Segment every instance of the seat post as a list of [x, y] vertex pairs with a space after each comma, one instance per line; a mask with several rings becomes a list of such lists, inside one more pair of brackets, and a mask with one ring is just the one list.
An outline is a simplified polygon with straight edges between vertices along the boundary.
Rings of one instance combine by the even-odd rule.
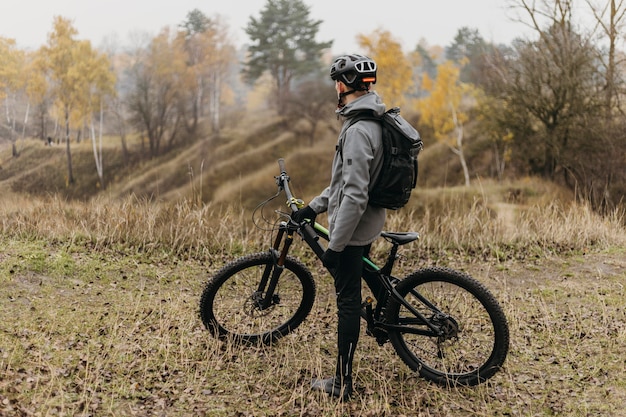
[[386, 275], [391, 275], [391, 272], [396, 259], [397, 259], [397, 255], [399, 244], [393, 241], [392, 246], [392, 247], [389, 253], [387, 260], [385, 264], [381, 270], [382, 273]]

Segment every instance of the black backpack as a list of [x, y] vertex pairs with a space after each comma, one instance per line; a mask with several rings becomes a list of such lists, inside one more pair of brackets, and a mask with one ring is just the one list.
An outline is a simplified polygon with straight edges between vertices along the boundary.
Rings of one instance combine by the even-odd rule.
[[379, 117], [370, 112], [363, 112], [356, 115], [350, 120], [350, 126], [361, 120], [376, 120], [382, 122], [383, 161], [381, 170], [374, 186], [370, 191], [369, 200], [370, 205], [396, 210], [404, 206], [409, 200], [412, 190], [416, 185], [418, 173], [417, 156], [423, 147], [423, 143], [418, 132], [401, 116], [399, 107], [394, 107]]

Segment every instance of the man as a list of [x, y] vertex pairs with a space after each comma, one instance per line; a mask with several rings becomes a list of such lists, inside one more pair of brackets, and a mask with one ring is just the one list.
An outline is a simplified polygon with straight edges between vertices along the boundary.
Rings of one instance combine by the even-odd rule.
[[337, 58], [331, 66], [330, 75], [335, 82], [338, 99], [337, 116], [343, 118], [343, 122], [332, 167], [332, 175], [330, 185], [308, 205], [294, 214], [294, 219], [299, 222], [306, 218], [313, 220], [317, 214], [328, 211], [330, 239], [327, 250], [322, 257], [323, 264], [334, 273], [338, 312], [337, 343], [338, 350], [335, 376], [325, 379], [313, 379], [312, 388], [346, 400], [353, 393], [352, 366], [355, 349], [359, 338], [360, 328], [362, 258], [368, 254], [372, 242], [379, 236], [385, 221], [385, 209], [368, 205], [368, 195], [381, 169], [383, 159], [382, 138], [382, 129], [379, 122], [372, 120], [360, 120], [352, 123], [351, 119], [358, 113], [367, 112], [380, 116], [385, 112], [385, 106], [378, 95], [369, 89], [376, 81], [377, 64], [370, 58], [360, 55], [345, 55]]

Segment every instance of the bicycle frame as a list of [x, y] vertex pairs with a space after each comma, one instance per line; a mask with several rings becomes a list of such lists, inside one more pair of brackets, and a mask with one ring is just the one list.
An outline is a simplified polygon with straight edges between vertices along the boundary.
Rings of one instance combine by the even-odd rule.
[[[398, 293], [393, 284], [391, 273], [396, 257], [399, 244], [392, 241], [392, 246], [387, 260], [382, 269], [377, 266], [367, 257], [362, 258], [365, 264], [363, 278], [371, 289], [368, 280], [374, 279], [381, 283], [385, 290], [382, 294], [374, 294], [378, 302], [375, 317], [371, 315], [367, 319], [368, 325], [386, 330], [393, 330], [428, 336], [441, 336], [445, 331], [425, 317], [410, 304]], [[285, 260], [294, 238], [294, 233], [298, 233], [319, 259], [326, 251], [319, 241], [320, 236], [327, 241], [329, 240], [329, 231], [318, 223], [311, 224], [307, 222], [300, 224], [290, 220], [280, 223], [278, 233], [270, 250], [274, 258], [274, 268], [267, 268], [264, 272], [256, 294], [260, 297], [257, 301], [261, 309], [269, 308], [272, 304], [275, 290], [284, 267]], [[388, 324], [378, 320], [383, 306], [389, 296], [393, 297], [416, 317], [408, 320], [406, 324], [413, 324], [426, 325], [429, 330], [415, 328], [402, 324]], [[301, 201], [294, 198], [289, 187], [289, 178], [286, 173], [283, 159], [279, 159], [281, 174], [276, 177], [276, 182], [280, 189], [285, 191], [288, 205], [294, 212], [299, 209], [298, 205]], [[413, 289], [412, 294], [437, 315], [448, 316], [443, 313]], [[329, 269], [330, 274], [334, 276], [335, 272]], [[283, 248], [279, 247], [284, 238]], [[266, 297], [261, 298], [264, 292]]]

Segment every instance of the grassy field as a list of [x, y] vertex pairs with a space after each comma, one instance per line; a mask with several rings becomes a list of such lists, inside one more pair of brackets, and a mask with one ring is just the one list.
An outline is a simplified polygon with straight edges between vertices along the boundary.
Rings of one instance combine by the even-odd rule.
[[[444, 265], [466, 271], [488, 286], [502, 303], [511, 327], [511, 349], [503, 370], [483, 386], [449, 389], [430, 384], [410, 371], [395, 354], [390, 344], [381, 347], [363, 332], [355, 360], [357, 396], [345, 405], [308, 390], [310, 378], [328, 375], [334, 368], [335, 308], [331, 279], [300, 245], [294, 252], [314, 271], [319, 293], [311, 315], [298, 330], [271, 347], [236, 347], [214, 340], [198, 319], [198, 300], [209, 277], [225, 262], [245, 253], [264, 250], [270, 243], [269, 235], [249, 225], [250, 212], [187, 204], [159, 205], [133, 199], [80, 203], [6, 196], [0, 201], [0, 416], [15, 416], [535, 416], [621, 416], [626, 406], [626, 312], [624, 308], [626, 275], [626, 233], [621, 215], [601, 219], [583, 206], [549, 203], [520, 205], [489, 200], [480, 189], [469, 198], [433, 193], [430, 203], [389, 216], [387, 230], [421, 230], [423, 239], [403, 250], [399, 276], [427, 264]], [[373, 253], [381, 254], [385, 245], [379, 245]]]

